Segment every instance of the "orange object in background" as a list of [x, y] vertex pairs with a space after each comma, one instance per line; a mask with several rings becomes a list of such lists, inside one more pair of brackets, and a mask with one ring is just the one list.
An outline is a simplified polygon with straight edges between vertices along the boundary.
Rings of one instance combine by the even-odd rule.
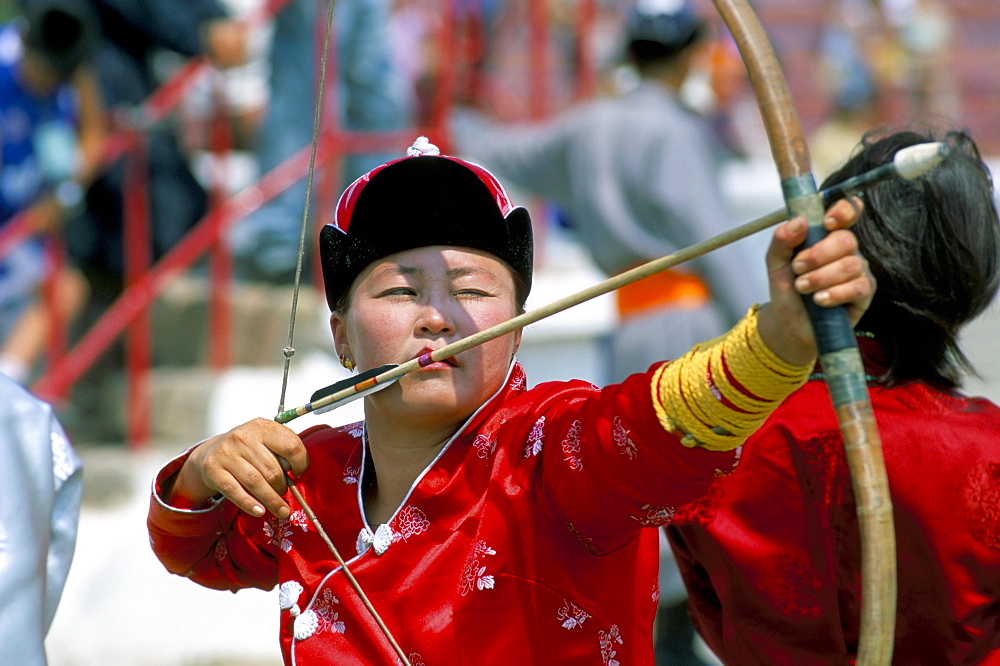
[[657, 310], [670, 308], [691, 309], [705, 305], [709, 301], [710, 292], [703, 280], [696, 275], [668, 269], [624, 286], [616, 291], [618, 312], [623, 319]]

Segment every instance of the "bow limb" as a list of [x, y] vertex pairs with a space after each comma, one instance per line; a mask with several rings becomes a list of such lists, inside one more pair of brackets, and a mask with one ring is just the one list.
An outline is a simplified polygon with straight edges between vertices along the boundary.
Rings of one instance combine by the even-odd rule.
[[[891, 501], [878, 432], [867, 390], [861, 358], [846, 311], [842, 308], [829, 309], [816, 306], [810, 298], [806, 300], [820, 352], [820, 358], [840, 427], [856, 499], [861, 541], [862, 604], [857, 663], [865, 665], [891, 663], [894, 638], [896, 599], [896, 560]], [[817, 191], [802, 127], [794, 108], [786, 81], [769, 40], [747, 0], [713, 0], [714, 5], [735, 39], [748, 71], [781, 180], [783, 192], [790, 216], [805, 216], [809, 225], [808, 246], [824, 237], [822, 199]]]

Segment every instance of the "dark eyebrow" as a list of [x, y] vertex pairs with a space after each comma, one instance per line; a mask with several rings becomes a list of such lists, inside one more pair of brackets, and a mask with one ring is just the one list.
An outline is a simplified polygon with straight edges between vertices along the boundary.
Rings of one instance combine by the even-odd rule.
[[[495, 273], [485, 268], [477, 267], [458, 267], [449, 269], [445, 273], [447, 280], [454, 281], [463, 277], [476, 276], [483, 276], [489, 279], [495, 280], [499, 279]], [[414, 277], [419, 277], [425, 274], [426, 270], [422, 267], [403, 264], [395, 264], [387, 267], [377, 273], [384, 275], [393, 275], [405, 278]]]
[[[466, 276], [479, 274], [493, 276], [492, 272], [483, 268], [473, 267], [460, 267], [446, 270], [446, 276], [450, 279], [454, 279]], [[388, 272], [404, 276], [418, 275], [422, 274], [426, 271], [421, 267], [398, 264], [388, 268]]]
[[481, 268], [463, 267], [461, 268], [449, 269], [446, 274], [448, 277], [453, 279], [470, 275], [484, 275], [494, 277], [494, 275], [491, 271]]
[[423, 274], [424, 270], [420, 267], [397, 264], [391, 264], [378, 268], [373, 272], [373, 276], [399, 276], [403, 277], [416, 276]]

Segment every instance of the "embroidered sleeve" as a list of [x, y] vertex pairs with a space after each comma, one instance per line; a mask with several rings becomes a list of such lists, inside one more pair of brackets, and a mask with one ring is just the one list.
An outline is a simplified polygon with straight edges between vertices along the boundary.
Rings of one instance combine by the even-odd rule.
[[766, 419], [782, 400], [805, 383], [814, 365], [796, 366], [786, 363], [768, 348], [759, 334], [757, 324], [758, 306], [754, 305], [731, 331], [721, 337], [697, 346], [678, 360], [663, 365], [653, 375], [651, 390], [655, 410], [661, 424], [668, 432], [682, 434], [681, 442], [688, 447], [698, 446], [713, 451], [728, 451], [739, 447]]

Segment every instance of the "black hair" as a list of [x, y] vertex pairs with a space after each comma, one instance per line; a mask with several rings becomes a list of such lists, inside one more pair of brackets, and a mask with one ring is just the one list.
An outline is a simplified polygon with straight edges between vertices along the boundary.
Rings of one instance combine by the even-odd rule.
[[670, 11], [649, 11], [634, 7], [628, 12], [625, 21], [626, 43], [625, 56], [643, 75], [649, 75], [668, 67], [678, 56], [703, 39], [708, 33], [708, 26], [696, 13], [688, 3], [683, 3]]
[[684, 51], [687, 46], [694, 42], [694, 38], [685, 47], [669, 47], [653, 40], [633, 40], [627, 44], [627, 53], [631, 61], [641, 70], [647, 69], [651, 66], [671, 61]]
[[[870, 333], [886, 346], [889, 362], [886, 380], [892, 383], [910, 379], [923, 379], [952, 388], [960, 385], [962, 376], [975, 371], [957, 343], [960, 329], [987, 308], [1000, 285], [1000, 229], [990, 173], [971, 137], [965, 132], [949, 131], [943, 139], [951, 150], [942, 163], [914, 180], [896, 178], [873, 187], [862, 194], [865, 210], [853, 230], [877, 283], [875, 298], [856, 328]], [[869, 133], [863, 138], [856, 154], [823, 182], [824, 188], [891, 161], [899, 149], [936, 140], [932, 134], [906, 130], [885, 135], [883, 131]]]
[[27, 4], [25, 15], [27, 26], [24, 39], [26, 46], [39, 55], [63, 79], [69, 79], [77, 69], [90, 58], [96, 35], [96, 17], [88, 6], [76, 0], [46, 0]]

